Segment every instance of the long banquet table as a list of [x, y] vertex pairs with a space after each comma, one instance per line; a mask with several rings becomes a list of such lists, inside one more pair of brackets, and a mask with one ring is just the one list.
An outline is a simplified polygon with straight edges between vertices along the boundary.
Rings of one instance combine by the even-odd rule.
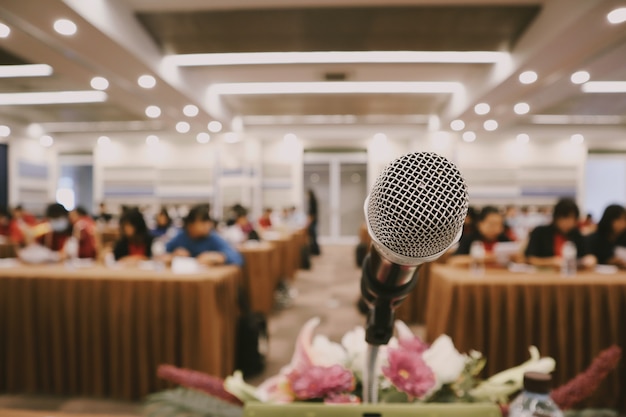
[[48, 266], [22, 266], [0, 270], [0, 392], [42, 393], [136, 399], [167, 386], [156, 378], [157, 365], [167, 363], [194, 369], [223, 377], [233, 372], [236, 321], [238, 312], [236, 300], [240, 269], [232, 266], [217, 267], [189, 275], [176, 275], [169, 271], [158, 272], [138, 269], [111, 269], [100, 266], [73, 269], [60, 265]]
[[270, 242], [261, 242], [257, 244], [249, 244], [241, 245], [237, 248], [244, 257], [243, 278], [243, 282], [246, 289], [252, 311], [258, 311], [268, 314], [271, 312], [274, 304], [274, 291], [279, 281], [279, 273], [277, 269], [279, 258], [278, 247], [274, 244]]
[[586, 405], [626, 410], [626, 306], [626, 272], [609, 275], [592, 272], [580, 272], [574, 277], [566, 278], [555, 272], [515, 273], [504, 270], [488, 270], [484, 276], [472, 276], [467, 269], [433, 264], [431, 271], [426, 319], [427, 338], [430, 342], [443, 333], [452, 337], [459, 351], [479, 350], [488, 359], [486, 370], [488, 375], [516, 365], [528, 359], [528, 347], [535, 344], [543, 355], [555, 357], [557, 365], [554, 375], [557, 387], [585, 369], [599, 352], [613, 344], [621, 345], [625, 355], [617, 371], [612, 373]]

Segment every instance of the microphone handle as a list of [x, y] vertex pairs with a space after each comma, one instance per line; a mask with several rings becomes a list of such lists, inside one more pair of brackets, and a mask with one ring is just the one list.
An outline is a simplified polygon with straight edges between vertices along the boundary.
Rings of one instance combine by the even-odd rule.
[[420, 265], [409, 266], [394, 264], [384, 258], [372, 247], [370, 252], [366, 257], [363, 264], [361, 287], [362, 296], [369, 308], [366, 326], [366, 340], [368, 344], [376, 346], [386, 345], [392, 337], [395, 314], [395, 310], [414, 288], [417, 282], [417, 273]]

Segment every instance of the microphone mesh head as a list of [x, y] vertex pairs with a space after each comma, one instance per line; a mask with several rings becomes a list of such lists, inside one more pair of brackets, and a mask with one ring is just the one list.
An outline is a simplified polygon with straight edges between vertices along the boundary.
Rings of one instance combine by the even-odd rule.
[[380, 245], [398, 255], [409, 258], [425, 258], [434, 256], [446, 250], [455, 242], [464, 223], [468, 208], [468, 193], [466, 185], [457, 167], [445, 158], [434, 153], [423, 152], [404, 155], [390, 163], [378, 177], [370, 193], [367, 208], [367, 218], [372, 236]]

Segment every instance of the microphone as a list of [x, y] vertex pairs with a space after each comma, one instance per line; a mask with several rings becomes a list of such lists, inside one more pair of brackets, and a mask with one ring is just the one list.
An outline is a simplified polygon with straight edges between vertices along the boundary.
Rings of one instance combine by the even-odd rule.
[[422, 264], [436, 260], [452, 247], [460, 239], [468, 207], [468, 192], [465, 182], [456, 166], [445, 158], [434, 153], [420, 152], [405, 155], [391, 162], [379, 175], [365, 201], [364, 208], [367, 227], [372, 243], [362, 266], [361, 296], [369, 308], [366, 329], [366, 340], [370, 345], [378, 346], [387, 344], [392, 336], [395, 310], [414, 288], [417, 282], [417, 271]]

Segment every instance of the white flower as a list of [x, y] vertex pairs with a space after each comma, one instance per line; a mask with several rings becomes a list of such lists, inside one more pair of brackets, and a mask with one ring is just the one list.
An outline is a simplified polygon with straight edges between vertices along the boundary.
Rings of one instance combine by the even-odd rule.
[[315, 365], [319, 366], [328, 367], [336, 364], [345, 365], [347, 360], [347, 354], [345, 349], [340, 344], [330, 341], [326, 336], [320, 335], [316, 335], [313, 340], [311, 348], [312, 360]]
[[446, 335], [440, 335], [435, 341], [423, 354], [422, 356], [427, 365], [431, 368], [435, 375], [438, 389], [442, 385], [454, 382], [457, 380], [465, 368], [467, 357], [457, 351], [450, 337]]
[[[341, 343], [346, 352], [346, 357], [345, 366], [354, 373], [358, 381], [362, 380], [363, 372], [367, 362], [367, 355], [368, 345], [365, 339], [365, 329], [359, 326], [348, 332], [342, 338]], [[376, 374], [382, 379], [382, 367], [388, 365], [388, 348], [398, 348], [398, 340], [393, 336], [387, 345], [380, 346], [377, 361]]]

